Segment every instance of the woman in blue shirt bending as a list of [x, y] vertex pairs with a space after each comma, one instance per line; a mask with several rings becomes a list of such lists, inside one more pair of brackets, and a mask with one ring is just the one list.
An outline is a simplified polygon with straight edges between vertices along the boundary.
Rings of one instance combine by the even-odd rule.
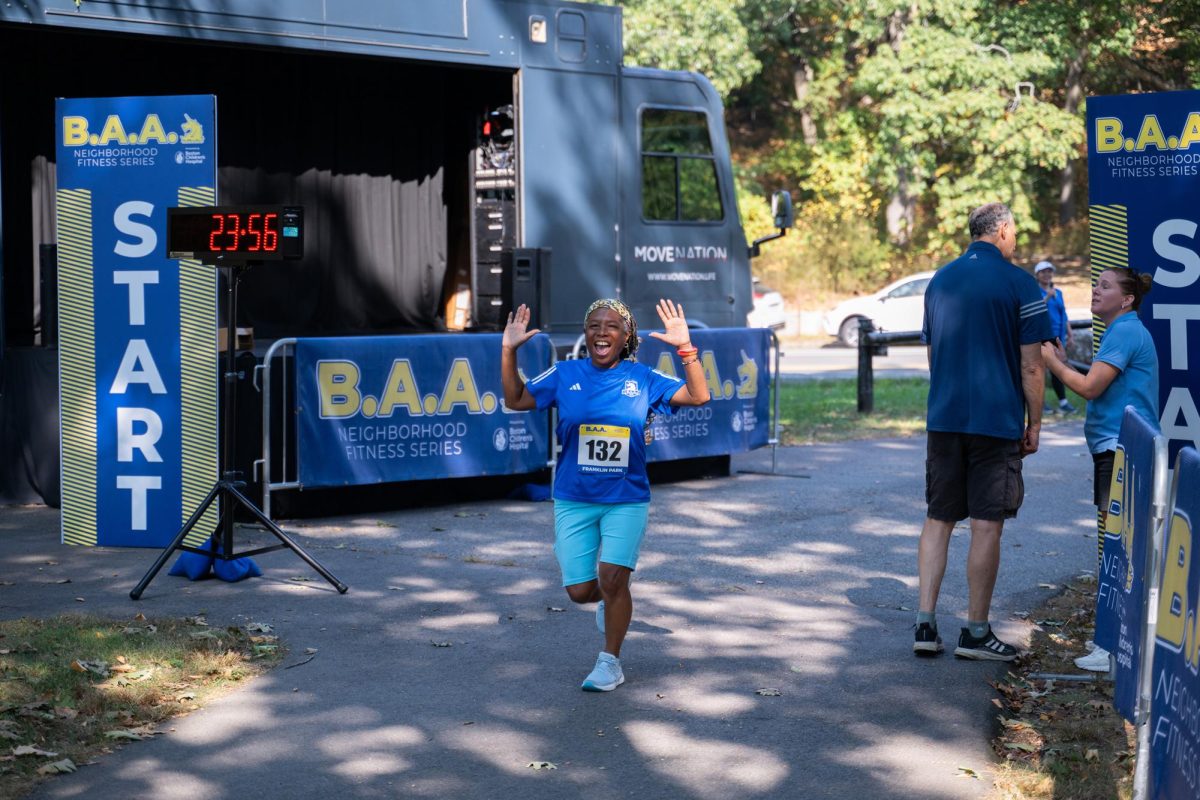
[[[1125, 268], [1112, 268], [1100, 273], [1092, 292], [1091, 310], [1107, 327], [1087, 375], [1079, 374], [1065, 363], [1066, 357], [1061, 347], [1043, 344], [1043, 358], [1049, 370], [1071, 389], [1088, 401], [1085, 428], [1085, 437], [1094, 462], [1094, 501], [1099, 508], [1102, 524], [1108, 510], [1110, 487], [1118, 438], [1125, 407], [1131, 405], [1148, 421], [1158, 425], [1158, 362], [1153, 340], [1137, 315], [1142, 298], [1151, 289], [1152, 275]], [[1096, 671], [1108, 672], [1108, 653], [1097, 647], [1091, 654], [1076, 660], [1078, 666]]]
[[555, 550], [566, 591], [573, 603], [599, 603], [595, 622], [605, 637], [605, 647], [581, 687], [586, 691], [611, 691], [624, 682], [619, 655], [633, 613], [629, 582], [645, 531], [650, 497], [645, 451], [651, 414], [671, 414], [673, 407], [704, 405], [710, 396], [697, 349], [692, 346], [682, 307], [663, 299], [656, 306], [665, 331], [648, 334], [677, 348], [685, 380], [654, 370], [633, 360], [638, 346], [637, 325], [628, 308], [618, 300], [602, 299], [592, 304], [585, 315], [584, 328], [588, 359], [561, 361], [525, 384], [516, 368], [516, 350], [539, 331], [528, 329], [530, 310], [523, 305], [509, 315], [502, 339], [501, 374], [506, 407], [517, 411], [558, 407], [557, 435], [562, 447], [555, 477]]

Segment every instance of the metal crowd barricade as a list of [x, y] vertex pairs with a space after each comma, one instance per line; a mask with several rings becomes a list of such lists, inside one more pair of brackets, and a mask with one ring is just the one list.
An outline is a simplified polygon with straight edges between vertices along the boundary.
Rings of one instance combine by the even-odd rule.
[[[254, 477], [262, 481], [262, 509], [267, 518], [272, 518], [271, 497], [273, 491], [292, 489], [303, 489], [303, 484], [298, 480], [299, 454], [295, 453], [295, 466], [289, 472], [289, 408], [294, 416], [295, 376], [288, 371], [288, 358], [295, 353], [296, 338], [284, 338], [274, 342], [266, 352], [262, 364], [256, 365], [254, 382], [262, 397], [262, 456], [254, 461]], [[279, 452], [275, 454], [272, 433], [272, 416], [275, 403], [273, 392], [273, 363], [279, 359], [279, 384], [282, 396], [279, 402], [280, 416]], [[552, 482], [557, 465], [557, 441], [555, 435], [555, 420], [552, 414], [549, 419], [551, 447], [545, 467], [550, 469]], [[274, 479], [273, 463], [279, 464], [279, 479]], [[552, 364], [557, 361], [557, 353], [551, 349]]]
[[[272, 495], [275, 491], [304, 488], [299, 479], [299, 454], [295, 452], [291, 421], [295, 413], [295, 376], [287, 364], [294, 355], [298, 338], [284, 338], [276, 341], [269, 347], [261, 363], [255, 367], [254, 382], [262, 397], [262, 456], [253, 462], [254, 477], [262, 482], [262, 509], [267, 518], [272, 518]], [[777, 335], [771, 331], [771, 347], [774, 351], [772, 380], [771, 433], [767, 442], [772, 448], [772, 472], [777, 471], [777, 453], [780, 440], [780, 399], [779, 386], [782, 351]], [[557, 466], [558, 446], [554, 414], [549, 417], [550, 452], [546, 462], [553, 482]], [[582, 350], [582, 335], [569, 357], [578, 357]], [[278, 424], [279, 436], [273, 436], [274, 423]], [[552, 349], [552, 363], [557, 360], [557, 353]]]
[[[263, 363], [255, 366], [255, 384], [262, 395], [262, 457], [254, 462], [257, 477], [261, 474], [263, 498], [261, 507], [266, 517], [272, 518], [271, 505], [271, 491], [283, 489], [303, 488], [297, 479], [287, 480], [288, 453], [287, 418], [286, 413], [281, 416], [281, 437], [280, 471], [284, 480], [272, 481], [272, 454], [271, 421], [272, 401], [272, 360], [279, 354], [281, 368], [280, 383], [283, 395], [282, 408], [287, 409], [286, 401], [291, 390], [287, 367], [287, 356], [293, 354], [297, 338], [284, 338], [274, 342], [264, 356]], [[260, 374], [263, 380], [259, 386]]]

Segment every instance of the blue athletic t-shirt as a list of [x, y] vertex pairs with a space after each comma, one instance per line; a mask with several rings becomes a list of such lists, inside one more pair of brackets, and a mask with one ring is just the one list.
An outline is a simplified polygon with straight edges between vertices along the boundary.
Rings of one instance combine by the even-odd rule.
[[974, 240], [962, 256], [939, 269], [926, 289], [922, 341], [930, 346], [930, 388], [928, 398], [927, 430], [984, 435], [1016, 441], [1024, 437], [1025, 405], [1020, 374], [1020, 346], [1053, 339], [1043, 290], [1032, 276], [1005, 260], [995, 245]]
[[1052, 335], [1058, 338], [1065, 345], [1067, 338], [1069, 324], [1065, 304], [1061, 290], [1054, 288], [1052, 292], [1045, 294], [1048, 312], [1050, 316], [1050, 323]]
[[1158, 358], [1152, 338], [1134, 311], [1117, 317], [1102, 336], [1100, 346], [1094, 360], [1107, 363], [1119, 370], [1119, 374], [1101, 395], [1088, 403], [1085, 427], [1085, 437], [1091, 453], [1099, 453], [1115, 450], [1125, 407], [1131, 405], [1156, 427], [1159, 423], [1158, 404]]
[[541, 411], [555, 404], [558, 408], [557, 434], [562, 449], [555, 475], [554, 495], [556, 499], [612, 504], [650, 501], [650, 494], [646, 466], [644, 432], [647, 413], [671, 414], [670, 398], [685, 382], [639, 363], [624, 360], [610, 369], [597, 369], [589, 359], [562, 361], [525, 384]]

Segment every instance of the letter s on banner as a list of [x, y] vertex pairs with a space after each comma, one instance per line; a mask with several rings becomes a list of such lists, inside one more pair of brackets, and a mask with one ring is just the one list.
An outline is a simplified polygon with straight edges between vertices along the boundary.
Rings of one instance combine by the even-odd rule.
[[1184, 288], [1190, 286], [1200, 278], [1200, 256], [1192, 249], [1174, 243], [1170, 240], [1177, 235], [1193, 239], [1197, 229], [1197, 224], [1189, 220], [1179, 219], [1170, 219], [1159, 224], [1154, 231], [1152, 240], [1155, 252], [1163, 258], [1181, 264], [1183, 269], [1177, 272], [1168, 270], [1160, 265], [1154, 274], [1153, 281], [1169, 288]]

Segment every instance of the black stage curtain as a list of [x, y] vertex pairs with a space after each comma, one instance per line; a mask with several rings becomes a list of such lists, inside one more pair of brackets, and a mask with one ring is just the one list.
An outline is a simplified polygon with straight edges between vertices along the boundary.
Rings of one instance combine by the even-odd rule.
[[0, 504], [19, 504], [42, 503], [57, 508], [60, 502], [58, 369], [57, 350], [52, 348], [14, 348], [4, 351], [2, 381], [0, 388], [0, 455]]
[[[178, 63], [180, 43], [0, 29], [0, 51], [28, 66], [22, 79], [0, 77], [0, 157], [4, 186], [5, 278], [9, 345], [34, 343], [37, 323], [37, 246], [54, 242], [53, 198], [54, 178], [53, 97], [212, 93], [218, 96], [218, 194], [220, 204], [303, 204], [306, 215], [305, 257], [300, 261], [256, 266], [242, 283], [239, 324], [254, 326], [256, 338], [433, 331], [445, 330], [441, 300], [448, 259], [448, 216], [471, 213], [463, 188], [477, 114], [508, 96], [509, 76], [393, 61], [188, 44], [187, 70], [163, 70], [163, 63]], [[118, 51], [123, 66], [119, 76], [103, 70], [79, 71], [71, 63], [108, 63]], [[56, 57], [64, 48], [75, 53], [70, 63]]]
[[[307, 88], [322, 98], [320, 114], [308, 107], [255, 117], [256, 109], [239, 107], [255, 101], [245, 96], [222, 97], [217, 119], [222, 131], [218, 196], [224, 204], [287, 202], [304, 206], [306, 223], [305, 257], [301, 261], [265, 263], [249, 271], [242, 285], [240, 324], [254, 326], [256, 338], [443, 330], [440, 301], [447, 262], [447, 206], [443, 197], [447, 139], [443, 114], [431, 114], [419, 120], [405, 110], [436, 108], [436, 99], [446, 91], [439, 73], [431, 70], [422, 82], [405, 86], [403, 109], [398, 105], [396, 89], [346, 91], [341, 76], [312, 75], [318, 85]], [[223, 132], [231, 119], [255, 119], [254, 124], [232, 136]]]

